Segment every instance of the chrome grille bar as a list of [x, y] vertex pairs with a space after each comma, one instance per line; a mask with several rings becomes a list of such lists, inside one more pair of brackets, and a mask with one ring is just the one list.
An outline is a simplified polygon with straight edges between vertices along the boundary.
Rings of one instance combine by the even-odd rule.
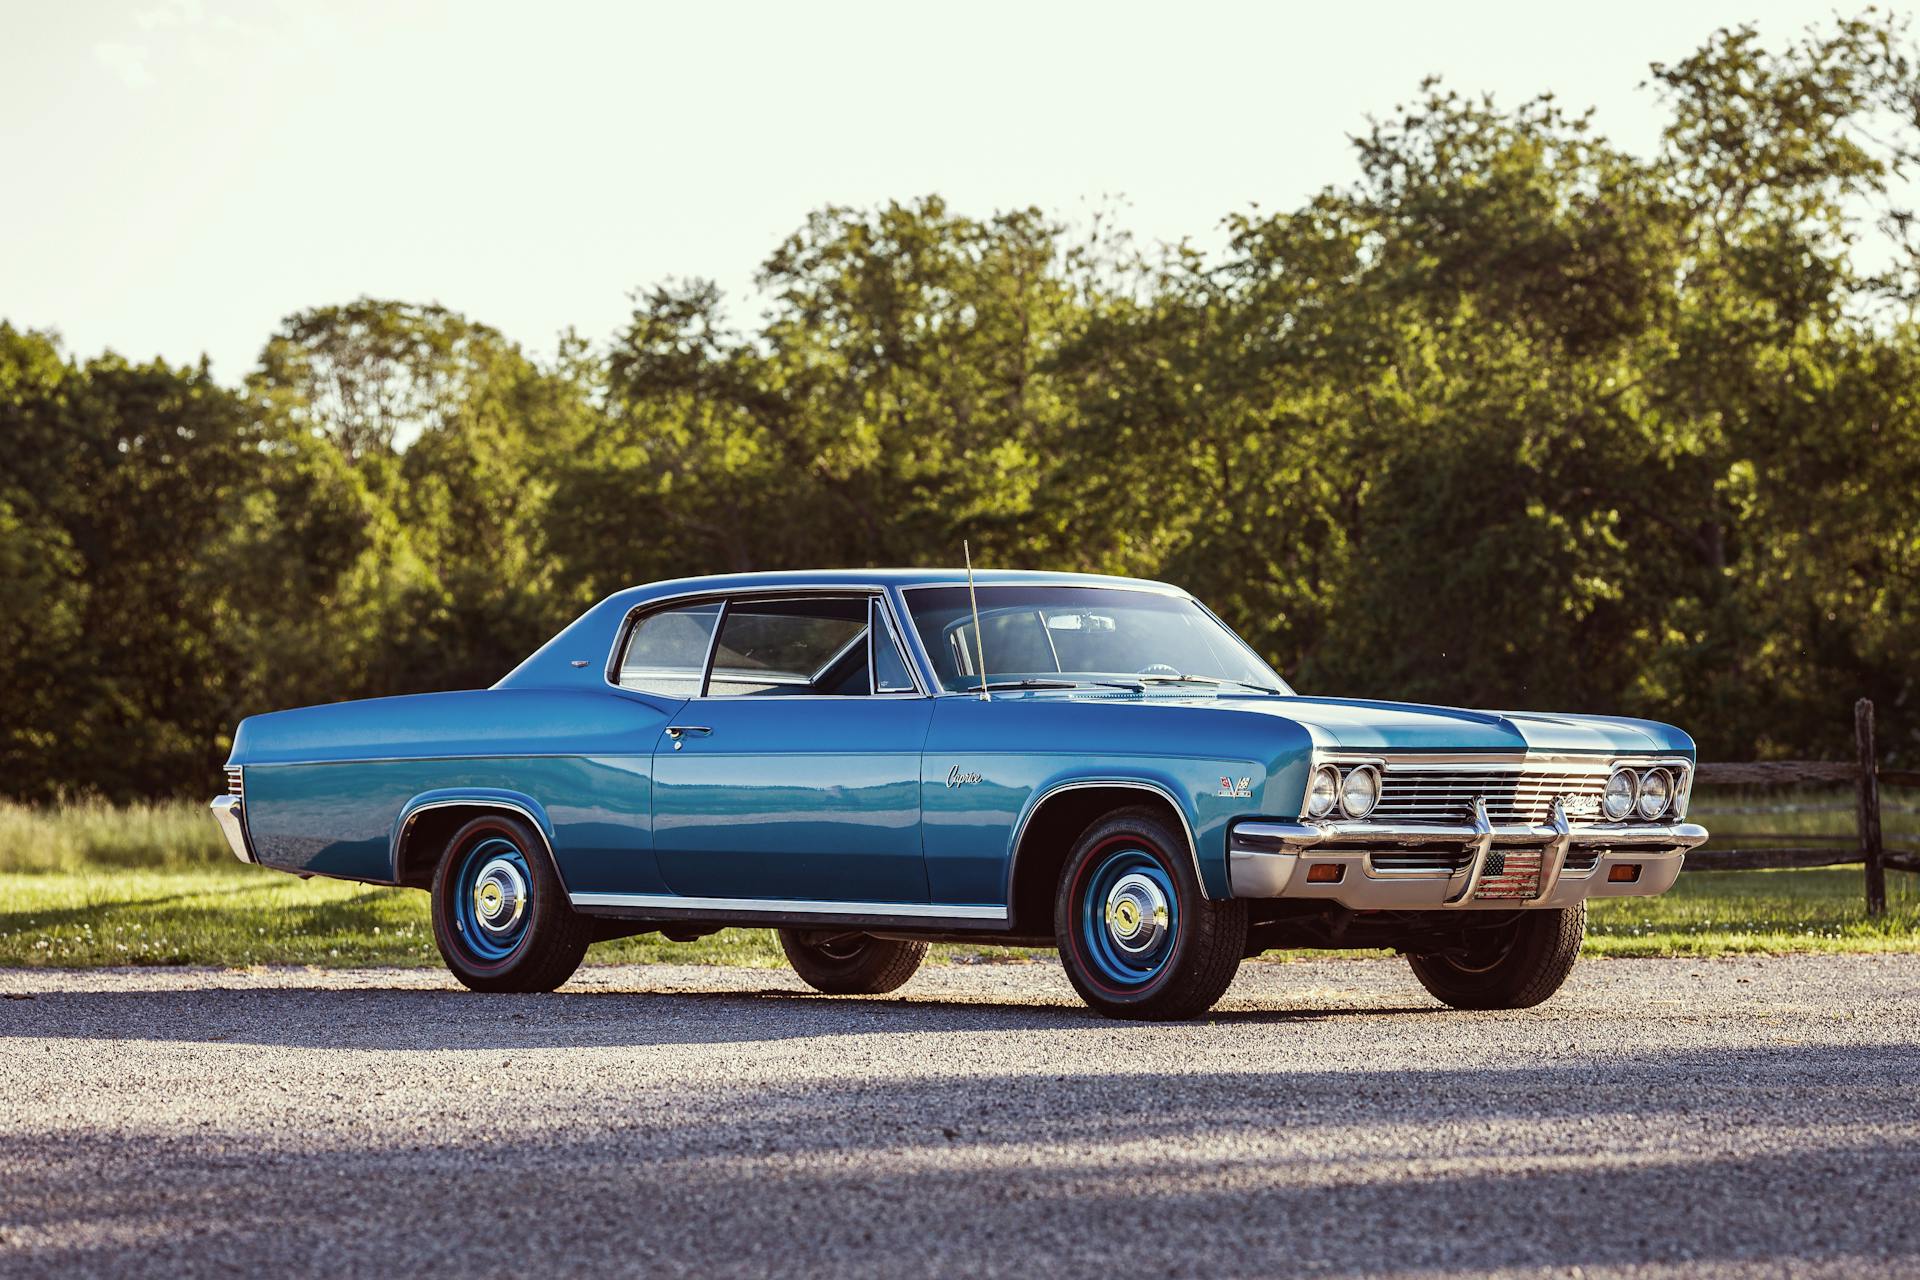
[[1561, 764], [1534, 766], [1507, 764], [1472, 767], [1390, 763], [1384, 768], [1382, 795], [1372, 816], [1379, 819], [1458, 820], [1469, 812], [1475, 799], [1484, 800], [1489, 816], [1500, 821], [1544, 822], [1557, 798], [1590, 798], [1597, 803], [1603, 792], [1611, 766], [1602, 760], [1589, 767], [1571, 767]]

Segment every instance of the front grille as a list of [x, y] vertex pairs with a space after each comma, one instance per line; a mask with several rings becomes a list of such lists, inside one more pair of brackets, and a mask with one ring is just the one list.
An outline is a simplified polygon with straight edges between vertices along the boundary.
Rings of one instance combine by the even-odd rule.
[[244, 801], [244, 786], [243, 773], [241, 767], [228, 767], [225, 771], [227, 775], [229, 794], [240, 798]]
[[1595, 806], [1581, 817], [1592, 822], [1610, 770], [1604, 762], [1592, 766], [1495, 764], [1477, 766], [1390, 764], [1384, 769], [1381, 797], [1372, 815], [1377, 821], [1458, 821], [1470, 814], [1473, 799], [1483, 798], [1491, 823], [1545, 823], [1555, 797], [1590, 798]]

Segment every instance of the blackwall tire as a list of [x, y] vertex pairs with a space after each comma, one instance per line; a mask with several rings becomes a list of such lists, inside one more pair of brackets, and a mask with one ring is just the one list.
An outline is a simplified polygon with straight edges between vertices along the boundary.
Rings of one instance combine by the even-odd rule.
[[829, 995], [878, 995], [898, 990], [916, 973], [929, 949], [924, 942], [875, 938], [865, 935], [782, 928], [776, 931], [787, 959], [801, 979], [816, 990]]
[[1489, 939], [1481, 953], [1461, 956], [1408, 954], [1414, 975], [1430, 993], [1447, 1005], [1463, 1010], [1496, 1010], [1530, 1008], [1545, 1001], [1561, 988], [1578, 958], [1585, 932], [1586, 903], [1571, 908], [1522, 910], [1510, 928]]

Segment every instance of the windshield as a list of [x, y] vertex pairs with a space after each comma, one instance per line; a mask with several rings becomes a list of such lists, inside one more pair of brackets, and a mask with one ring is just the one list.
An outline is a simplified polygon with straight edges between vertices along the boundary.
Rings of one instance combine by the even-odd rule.
[[977, 591], [982, 636], [976, 639], [967, 587], [915, 587], [904, 592], [912, 620], [943, 687], [956, 693], [980, 686], [977, 656], [982, 648], [988, 685], [1051, 685], [1106, 682], [1132, 688], [1161, 684], [1198, 689], [1211, 684], [1289, 694], [1284, 681], [1241, 640], [1190, 599], [1151, 591], [1063, 586], [982, 586]]

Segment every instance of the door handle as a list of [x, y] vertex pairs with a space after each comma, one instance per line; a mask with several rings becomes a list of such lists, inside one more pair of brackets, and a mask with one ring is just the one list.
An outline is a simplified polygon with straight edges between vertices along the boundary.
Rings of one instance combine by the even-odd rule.
[[685, 735], [695, 735], [708, 736], [713, 732], [711, 727], [690, 725], [677, 725], [668, 727], [665, 731], [673, 741], [673, 749], [677, 751], [683, 748]]

